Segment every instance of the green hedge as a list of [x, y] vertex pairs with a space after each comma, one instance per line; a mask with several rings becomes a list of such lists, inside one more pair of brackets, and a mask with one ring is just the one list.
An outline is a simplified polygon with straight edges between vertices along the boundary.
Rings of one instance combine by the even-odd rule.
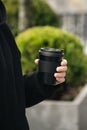
[[79, 38], [72, 34], [63, 31], [63, 30], [53, 27], [49, 26], [45, 26], [43, 27], [36, 27], [29, 29], [22, 33], [17, 36], [16, 39], [18, 46], [22, 54], [22, 63], [23, 71], [24, 73], [35, 70], [37, 67], [34, 63], [34, 59], [38, 57], [38, 50], [42, 47], [48, 47], [60, 49], [64, 49], [65, 57], [67, 59], [68, 63], [67, 81], [71, 85], [78, 85], [84, 82], [85, 77], [87, 72], [87, 58], [83, 52], [83, 47], [81, 43], [80, 42]]

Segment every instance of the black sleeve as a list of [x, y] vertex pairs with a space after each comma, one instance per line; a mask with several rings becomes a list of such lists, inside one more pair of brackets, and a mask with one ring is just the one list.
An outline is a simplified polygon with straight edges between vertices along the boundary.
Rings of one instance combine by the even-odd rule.
[[40, 82], [38, 78], [38, 73], [37, 72], [33, 72], [31, 73], [27, 74], [29, 75], [24, 75], [24, 80], [25, 92], [26, 106], [27, 107], [33, 106], [34, 105], [44, 100], [45, 99], [46, 99], [50, 98], [56, 89], [59, 89], [57, 88], [61, 85], [53, 86], [51, 86], [45, 85]]

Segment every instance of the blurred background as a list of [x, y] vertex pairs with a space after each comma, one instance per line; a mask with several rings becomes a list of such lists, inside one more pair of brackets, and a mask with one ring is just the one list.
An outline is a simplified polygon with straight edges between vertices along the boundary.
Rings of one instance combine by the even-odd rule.
[[33, 71], [37, 70], [37, 66], [34, 63], [35, 58], [38, 58], [38, 50], [42, 47], [50, 47], [60, 49], [64, 49], [64, 58], [66, 58], [68, 62], [68, 69], [66, 78], [66, 82], [63, 87], [62, 85], [59, 89], [54, 95], [50, 98], [51, 102], [45, 102], [42, 106], [38, 106], [34, 109], [29, 110], [31, 114], [27, 113], [27, 118], [29, 114], [30, 126], [31, 124], [31, 130], [83, 130], [87, 130], [87, 122], [86, 124], [87, 117], [85, 113], [87, 113], [86, 108], [87, 110], [87, 99], [86, 95], [87, 91], [85, 88], [85, 92], [83, 92], [82, 96], [80, 96], [79, 100], [71, 104], [63, 102], [62, 106], [60, 102], [59, 106], [57, 103], [55, 104], [54, 100], [59, 101], [71, 101], [73, 102], [78, 95], [83, 89], [87, 82], [87, 0], [3, 0], [4, 3], [6, 7], [7, 13], [7, 23], [10, 28], [11, 29], [17, 43], [19, 49], [21, 53], [21, 59], [23, 74]]
[[65, 86], [67, 87], [60, 88], [60, 94], [61, 95], [55, 94], [59, 96], [53, 99], [62, 100], [73, 100], [75, 96], [76, 96], [86, 83], [87, 81], [86, 76], [87, 78], [87, 5], [86, 7], [87, 1], [85, 0], [35, 0], [3, 0], [4, 3], [6, 7], [7, 13], [7, 22], [16, 40], [18, 46], [21, 52], [22, 56], [21, 60], [22, 64], [23, 73], [25, 73], [36, 70], [37, 68], [34, 63], [34, 59], [38, 57], [38, 50], [42, 47], [50, 47], [60, 49], [64, 49], [64, 54], [65, 52], [64, 58], [68, 59], [68, 70], [66, 79], [66, 83]]
[[[80, 36], [81, 39], [84, 44], [85, 42], [85, 46], [86, 46], [87, 28], [86, 24], [87, 22], [87, 5], [86, 7], [87, 1], [85, 0], [49, 0], [8, 0], [8, 2], [5, 0], [3, 0], [5, 5], [6, 5], [8, 16], [8, 20], [7, 20], [9, 25], [16, 36], [20, 31], [23, 31], [28, 28], [35, 26], [42, 25], [50, 25], [63, 28], [64, 29], [70, 32], [72, 32], [79, 36]], [[86, 52], [87, 54], [87, 51]]]

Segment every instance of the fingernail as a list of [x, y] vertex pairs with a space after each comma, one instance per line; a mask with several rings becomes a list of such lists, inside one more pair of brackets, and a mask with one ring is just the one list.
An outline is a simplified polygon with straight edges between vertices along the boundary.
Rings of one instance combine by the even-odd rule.
[[54, 76], [56, 77], [57, 75], [55, 72]]
[[57, 66], [56, 71], [59, 71], [59, 68]]

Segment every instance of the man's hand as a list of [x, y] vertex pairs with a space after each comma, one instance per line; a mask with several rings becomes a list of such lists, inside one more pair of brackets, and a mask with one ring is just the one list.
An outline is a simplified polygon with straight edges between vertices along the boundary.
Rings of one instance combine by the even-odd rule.
[[[56, 73], [54, 75], [55, 79], [56, 77], [57, 83], [58, 84], [63, 83], [65, 80], [67, 68], [67, 60], [63, 59], [61, 62], [61, 66], [57, 67], [56, 69]], [[40, 59], [36, 59], [35, 62], [35, 64], [38, 64], [39, 60]]]
[[59, 84], [64, 82], [65, 80], [67, 68], [67, 60], [63, 59], [61, 62], [61, 66], [57, 67], [56, 70], [57, 71], [54, 75], [58, 83]]

